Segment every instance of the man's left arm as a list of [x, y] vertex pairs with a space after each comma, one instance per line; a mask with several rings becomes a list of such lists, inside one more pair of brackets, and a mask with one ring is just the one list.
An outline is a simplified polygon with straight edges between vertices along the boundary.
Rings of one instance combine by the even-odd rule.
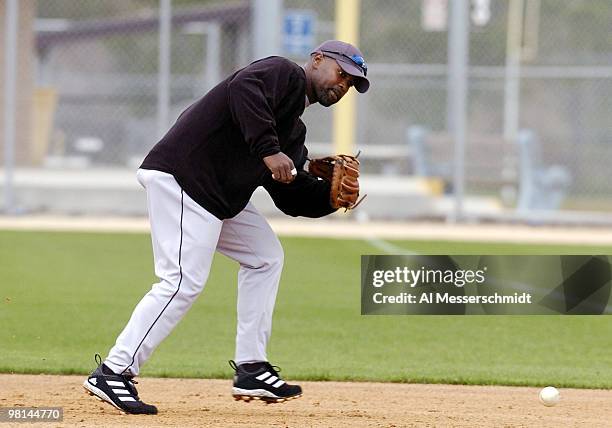
[[280, 183], [270, 178], [263, 185], [272, 198], [276, 206], [285, 214], [296, 217], [300, 216], [314, 218], [322, 217], [331, 214], [337, 210], [331, 207], [330, 198], [330, 186], [329, 182], [317, 178], [304, 170], [299, 170], [295, 180], [289, 184]]

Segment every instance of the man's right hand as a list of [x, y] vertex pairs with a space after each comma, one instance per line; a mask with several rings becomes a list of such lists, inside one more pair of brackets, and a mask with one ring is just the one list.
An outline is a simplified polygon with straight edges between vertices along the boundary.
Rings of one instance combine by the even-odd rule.
[[281, 152], [276, 154], [264, 157], [263, 160], [272, 173], [272, 178], [277, 181], [284, 183], [291, 183], [295, 179], [297, 172], [292, 160], [288, 156]]

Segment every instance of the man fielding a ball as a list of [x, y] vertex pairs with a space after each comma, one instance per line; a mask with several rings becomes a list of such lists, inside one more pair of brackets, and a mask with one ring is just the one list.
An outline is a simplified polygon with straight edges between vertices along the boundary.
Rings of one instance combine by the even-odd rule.
[[157, 414], [157, 407], [140, 401], [133, 379], [157, 347], [185, 315], [203, 289], [216, 250], [241, 264], [238, 277], [237, 328], [235, 358], [230, 363], [235, 372], [232, 394], [238, 399], [260, 398], [269, 402], [278, 402], [299, 397], [302, 393], [300, 386], [287, 384], [268, 361], [266, 350], [271, 332], [272, 315], [283, 264], [283, 250], [276, 236], [264, 218], [249, 201], [255, 189], [261, 185], [268, 191], [278, 208], [290, 216], [321, 217], [336, 211], [330, 201], [330, 182], [319, 179], [303, 169], [308, 154], [304, 145], [306, 128], [300, 117], [307, 106], [316, 102], [328, 107], [339, 101], [353, 85], [361, 93], [368, 91], [367, 66], [360, 51], [352, 45], [338, 41], [326, 41], [317, 48], [303, 68], [283, 57], [270, 57], [257, 61], [234, 73], [185, 110], [168, 132], [146, 157], [136, 176], [146, 190], [156, 275], [160, 280], [141, 300], [104, 361], [97, 355], [98, 368], [83, 382], [87, 392], [129, 414]]

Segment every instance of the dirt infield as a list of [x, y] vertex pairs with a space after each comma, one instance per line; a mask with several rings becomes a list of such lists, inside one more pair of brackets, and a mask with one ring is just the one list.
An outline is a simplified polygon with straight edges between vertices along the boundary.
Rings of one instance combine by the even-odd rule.
[[[120, 414], [116, 409], [85, 394], [81, 386], [83, 376], [17, 375], [0, 375], [0, 407], [21, 406], [42, 406], [64, 407], [64, 423], [40, 424], [35, 426], [76, 426], [83, 427], [106, 426], [128, 426], [271, 427], [549, 427], [609, 427], [612, 420], [612, 391], [595, 390], [561, 389], [562, 399], [558, 406], [549, 408], [542, 405], [537, 400], [538, 388], [476, 386], [325, 382], [303, 382], [304, 397], [282, 404], [267, 405], [261, 402], [235, 402], [229, 394], [230, 382], [221, 380], [143, 378], [139, 383], [141, 399], [158, 405], [160, 412], [157, 416], [136, 416]], [[23, 427], [24, 423], [14, 424], [0, 423], [0, 427], [10, 426]]]
[[[370, 239], [375, 238], [384, 239], [468, 241], [547, 244], [612, 245], [612, 232], [611, 228], [597, 227], [530, 226], [522, 224], [456, 224], [440, 222], [388, 222], [376, 221], [361, 223], [352, 220], [326, 219], [294, 219], [270, 218], [269, 222], [274, 231], [281, 236], [330, 237], [351, 239]], [[0, 215], [0, 230], [111, 232], [120, 232], [149, 233], [149, 224], [147, 218], [113, 217], [81, 217], [38, 215], [13, 217]]]

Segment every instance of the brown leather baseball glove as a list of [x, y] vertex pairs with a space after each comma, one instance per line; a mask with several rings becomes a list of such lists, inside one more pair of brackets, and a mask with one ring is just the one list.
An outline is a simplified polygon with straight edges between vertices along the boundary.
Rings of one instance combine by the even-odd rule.
[[330, 202], [332, 207], [336, 209], [341, 208], [345, 208], [345, 210], [354, 209], [363, 199], [359, 200], [359, 180], [358, 182], [360, 163], [356, 156], [346, 155], [341, 154], [315, 159], [310, 159], [308, 167], [308, 172], [329, 182], [331, 186], [330, 191]]

